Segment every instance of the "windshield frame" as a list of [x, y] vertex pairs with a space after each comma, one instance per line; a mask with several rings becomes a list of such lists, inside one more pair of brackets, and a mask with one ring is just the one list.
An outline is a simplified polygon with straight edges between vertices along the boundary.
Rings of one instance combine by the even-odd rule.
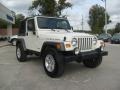
[[[52, 30], [52, 29], [60, 29], [60, 30], [71, 30], [71, 27], [70, 24], [67, 19], [64, 19], [64, 18], [55, 18], [55, 17], [37, 17], [37, 26], [39, 29], [43, 29], [44, 30], [44, 29], [51, 29]], [[66, 28], [61, 27], [61, 28], [57, 27], [56, 21], [57, 23], [61, 21], [65, 21], [67, 26], [66, 26]], [[40, 22], [40, 20], [42, 21], [42, 19], [46, 19], [47, 20], [47, 19], [51, 21], [53, 20], [54, 21], [49, 23], [49, 21], [44, 23], [48, 23], [45, 25], [43, 24], [45, 27], [41, 27], [39, 23]], [[52, 24], [52, 23], [54, 23]], [[40, 19], [39, 18], [40, 18]], [[44, 21], [44, 20], [43, 20]], [[42, 24], [42, 23], [41, 24]], [[53, 25], [54, 24], [54, 25]], [[50, 25], [50, 26], [49, 26]]]

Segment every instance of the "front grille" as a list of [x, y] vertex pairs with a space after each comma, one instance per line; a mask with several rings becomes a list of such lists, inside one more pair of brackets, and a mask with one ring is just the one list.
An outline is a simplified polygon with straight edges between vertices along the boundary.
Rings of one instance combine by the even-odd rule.
[[91, 38], [78, 38], [78, 46], [80, 50], [80, 51], [91, 50], [92, 48], [92, 43], [93, 39], [92, 41], [93, 38], [89, 37]]

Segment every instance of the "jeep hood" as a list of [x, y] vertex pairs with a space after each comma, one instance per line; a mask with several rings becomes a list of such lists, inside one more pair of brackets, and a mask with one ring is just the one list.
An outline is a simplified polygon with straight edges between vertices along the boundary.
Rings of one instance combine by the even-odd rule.
[[70, 39], [80, 37], [93, 37], [95, 36], [85, 33], [79, 33], [71, 31], [67, 31], [61, 30], [63, 31], [39, 31], [38, 33], [41, 38], [41, 36], [48, 39], [58, 39], [56, 40], [60, 39], [58, 40], [63, 40], [64, 36], [65, 37], [70, 40]]

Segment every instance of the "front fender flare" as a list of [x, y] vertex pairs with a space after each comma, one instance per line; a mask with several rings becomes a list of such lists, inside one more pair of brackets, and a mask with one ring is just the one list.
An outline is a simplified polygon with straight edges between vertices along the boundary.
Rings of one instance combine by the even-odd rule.
[[16, 45], [21, 44], [22, 44], [22, 45], [24, 49], [25, 52], [27, 50], [24, 39], [20, 38], [19, 38], [17, 39], [16, 40]]
[[[44, 43], [41, 50], [43, 51], [46, 47], [50, 47], [54, 48], [59, 51], [65, 51], [65, 47], [63, 42], [44, 42]], [[59, 43], [61, 47], [59, 50], [56, 46], [56, 43], [57, 45]]]

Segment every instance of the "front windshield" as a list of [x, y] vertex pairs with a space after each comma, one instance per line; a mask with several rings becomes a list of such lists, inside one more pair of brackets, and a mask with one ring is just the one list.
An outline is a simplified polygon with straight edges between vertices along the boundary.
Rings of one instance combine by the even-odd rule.
[[109, 38], [112, 37], [108, 34], [100, 34], [99, 38]]
[[39, 17], [37, 19], [38, 27], [41, 29], [67, 29], [65, 30], [71, 29], [70, 25], [68, 21], [64, 19], [51, 18]]
[[115, 34], [115, 36], [114, 34], [112, 38], [115, 39], [120, 39], [120, 34]]

